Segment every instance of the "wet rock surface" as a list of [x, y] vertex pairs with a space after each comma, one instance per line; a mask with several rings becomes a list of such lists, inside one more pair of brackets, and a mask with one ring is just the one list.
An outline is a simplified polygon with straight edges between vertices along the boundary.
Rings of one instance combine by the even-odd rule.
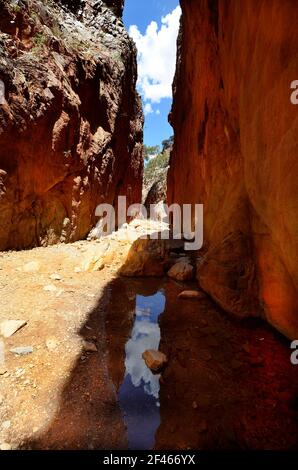
[[170, 281], [164, 287], [167, 300], [165, 310], [160, 319], [161, 337], [160, 349], [170, 358], [162, 377], [160, 397], [161, 424], [156, 435], [156, 449], [169, 449], [294, 449], [298, 448], [298, 413], [293, 405], [298, 395], [298, 384], [296, 367], [291, 364], [289, 342], [264, 323], [253, 319], [240, 322], [231, 320], [207, 298], [198, 302], [183, 300], [183, 308], [177, 308], [176, 298], [182, 288]]
[[[227, 317], [208, 297], [198, 302], [183, 300], [183, 308], [177, 308], [177, 297], [186, 287], [166, 278], [159, 280], [154, 279], [138, 280], [121, 278], [114, 281], [111, 286], [113, 296], [107, 310], [106, 324], [108, 343], [109, 371], [118, 390], [121, 385], [125, 372], [125, 347], [133, 329], [133, 310], [136, 304], [136, 295], [141, 295], [149, 298], [161, 288], [166, 298], [165, 308], [159, 320], [161, 335], [160, 349], [168, 356], [167, 366], [161, 375], [159, 396], [160, 406], [160, 422], [155, 437], [155, 449], [297, 449], [298, 413], [293, 405], [298, 393], [297, 371], [290, 361], [291, 350], [288, 342], [262, 321], [253, 319], [240, 322]], [[139, 402], [135, 409], [143, 413]], [[135, 431], [142, 434], [143, 428]]]

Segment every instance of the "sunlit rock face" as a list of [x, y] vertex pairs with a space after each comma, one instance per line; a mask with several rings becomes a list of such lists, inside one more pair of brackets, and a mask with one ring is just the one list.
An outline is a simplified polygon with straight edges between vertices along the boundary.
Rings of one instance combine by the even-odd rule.
[[290, 337], [298, 336], [298, 178], [297, 142], [298, 124], [298, 108], [290, 102], [290, 83], [298, 77], [298, 29], [298, 5], [296, 1], [236, 0], [181, 0], [183, 15], [179, 41], [178, 64], [174, 88], [174, 103], [171, 118], [175, 131], [175, 143], [171, 161], [168, 196], [169, 202], [204, 203], [204, 244], [203, 257], [198, 264], [198, 278], [201, 285], [225, 310], [240, 316], [258, 315], [263, 316], [278, 329]]
[[15, 248], [19, 249], [59, 242], [69, 242], [84, 238], [96, 223], [95, 210], [99, 203], [114, 203], [119, 195], [127, 195], [129, 204], [141, 201], [143, 161], [142, 155], [143, 119], [140, 100], [135, 88], [136, 78], [136, 49], [125, 30], [121, 19], [123, 1], [55, 1], [24, 0], [18, 3], [0, 0], [0, 79], [5, 85], [5, 101], [0, 106], [0, 250]]

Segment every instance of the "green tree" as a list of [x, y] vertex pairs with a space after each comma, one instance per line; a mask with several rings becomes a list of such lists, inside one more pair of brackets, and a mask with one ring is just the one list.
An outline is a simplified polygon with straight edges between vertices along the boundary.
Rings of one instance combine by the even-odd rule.
[[158, 145], [154, 146], [150, 146], [144, 145], [144, 157], [147, 162], [151, 156], [156, 155], [160, 153], [160, 146]]

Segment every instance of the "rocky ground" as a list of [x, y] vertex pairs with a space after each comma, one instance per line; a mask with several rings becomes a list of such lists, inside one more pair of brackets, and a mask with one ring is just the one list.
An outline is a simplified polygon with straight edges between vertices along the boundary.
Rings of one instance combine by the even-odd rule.
[[[103, 240], [83, 241], [68, 245], [63, 244], [26, 251], [0, 253], [0, 282], [1, 302], [0, 325], [9, 320], [23, 320], [27, 324], [8, 338], [2, 338], [0, 353], [4, 352], [0, 367], [0, 442], [3, 448], [9, 447], [32, 446], [31, 442], [46, 432], [60, 409], [64, 388], [76, 364], [82, 367], [73, 392], [80, 397], [80, 405], [76, 406], [77, 398], [68, 399], [75, 407], [67, 418], [62, 420], [59, 430], [52, 438], [48, 437], [40, 446], [55, 446], [55, 441], [59, 441], [58, 447], [72, 448], [93, 446], [96, 438], [97, 446], [108, 447], [125, 445], [123, 426], [119, 412], [112, 416], [108, 405], [115, 402], [115, 392], [113, 382], [108, 378], [105, 354], [105, 332], [102, 313], [96, 314], [95, 327], [87, 322], [92, 314], [107, 295], [106, 288], [116, 276], [119, 269], [125, 261], [133, 243], [148, 227], [148, 223], [135, 221], [131, 226], [127, 226]], [[93, 366], [97, 371], [90, 384], [84, 383], [84, 371], [86, 361], [94, 361]], [[91, 388], [96, 389], [97, 419], [88, 419], [88, 403], [91, 408], [95, 405], [89, 401]], [[33, 350], [27, 354], [14, 354], [9, 350], [19, 348]], [[79, 428], [71, 425], [79, 415]], [[157, 224], [152, 222], [152, 231], [156, 231]], [[104, 426], [105, 416], [109, 423]]]
[[[0, 281], [1, 301], [0, 324], [1, 337], [0, 392], [0, 449], [121, 449], [128, 448], [125, 427], [117, 398], [117, 391], [123, 379], [125, 346], [131, 332], [136, 294], [151, 295], [162, 286], [167, 300], [165, 313], [161, 317], [161, 351], [166, 354], [167, 365], [161, 376], [161, 423], [156, 436], [156, 448], [279, 448], [283, 449], [297, 446], [298, 424], [297, 405], [298, 387], [296, 369], [290, 362], [290, 350], [287, 342], [262, 323], [240, 323], [226, 317], [194, 283], [195, 268], [178, 246], [172, 246], [170, 251], [167, 241], [138, 240], [147, 228], [153, 233], [167, 228], [157, 223], [135, 220], [107, 238], [17, 252], [8, 252], [0, 254]], [[26, 324], [9, 336], [9, 320], [21, 320]], [[164, 275], [168, 269], [168, 278], [132, 279], [130, 275]]]
[[[88, 320], [89, 313], [95, 308], [107, 282], [111, 280], [117, 270], [116, 262], [112, 267], [107, 266], [101, 271], [91, 272], [75, 272], [89, 245], [86, 241], [73, 245], [61, 245], [50, 248], [40, 248], [27, 252], [14, 252], [2, 254], [0, 264], [1, 320], [14, 319], [26, 320], [27, 324], [12, 336], [4, 340], [5, 362], [1, 366], [1, 405], [0, 409], [1, 419], [0, 441], [8, 443], [13, 449], [22, 445], [27, 441], [37, 437], [49, 426], [58, 410], [61, 393], [74, 364], [78, 361], [86, 361], [89, 353], [85, 352], [80, 331]], [[97, 345], [103, 341], [103, 331], [95, 331], [85, 326], [86, 339]], [[26, 355], [17, 355], [10, 352], [11, 347], [29, 346], [33, 348], [33, 353]], [[103, 387], [99, 387], [103, 400], [113, 395], [113, 386], [107, 382]], [[102, 373], [101, 383], [104, 383], [104, 359], [100, 366]]]

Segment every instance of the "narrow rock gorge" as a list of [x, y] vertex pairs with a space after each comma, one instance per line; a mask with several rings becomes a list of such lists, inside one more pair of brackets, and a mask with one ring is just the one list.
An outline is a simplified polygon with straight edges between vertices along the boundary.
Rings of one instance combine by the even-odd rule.
[[297, 76], [298, 57], [297, 4], [296, 0], [242, 0], [181, 0], [183, 13], [179, 38], [178, 64], [174, 86], [174, 102], [170, 119], [175, 131], [175, 142], [170, 164], [168, 198], [170, 203], [204, 203], [204, 247], [198, 261], [198, 280], [201, 286], [225, 310], [239, 317], [254, 316], [265, 317], [272, 325], [291, 338], [298, 336], [298, 243], [297, 133], [298, 129], [297, 108], [290, 101], [291, 83]]
[[[298, 79], [298, 0], [182, 0], [178, 1], [100, 0], [0, 0], [0, 450], [102, 450], [107, 453], [92, 452], [97, 466], [103, 454], [111, 461], [118, 451], [146, 450], [155, 456], [170, 448], [169, 464], [177, 465], [176, 457], [194, 455], [197, 464], [215, 454], [221, 467], [229, 453], [205, 452], [216, 450], [298, 450], [298, 340], [298, 309], [298, 221], [297, 107], [291, 98], [291, 83]], [[166, 211], [171, 203], [204, 205], [204, 241], [201, 249], [188, 249], [192, 241], [187, 217], [179, 219], [178, 230]], [[173, 100], [158, 102], [160, 90], [170, 96], [173, 68], [167, 85], [144, 76], [144, 53], [140, 61], [140, 48], [150, 53], [149, 61], [164, 77], [177, 58], [175, 44], [181, 14], [173, 103], [169, 119], [174, 131], [161, 125]], [[104, 219], [96, 216], [96, 207], [103, 202], [114, 215], [120, 194], [134, 210], [104, 234]], [[155, 211], [148, 219], [144, 214], [153, 203]], [[90, 453], [84, 453], [84, 464], [92, 464]], [[147, 127], [151, 121], [154, 131], [148, 139]], [[154, 87], [150, 100], [143, 90]], [[287, 454], [280, 454], [284, 466]], [[67, 453], [68, 464], [74, 454]], [[158, 15], [159, 25], [151, 19]], [[239, 456], [245, 462], [247, 452]]]
[[137, 75], [135, 46], [125, 30], [122, 20], [123, 0], [91, 1], [52, 1], [24, 0], [17, 2], [0, 0], [0, 79], [4, 83], [6, 100], [0, 108], [0, 249], [21, 249], [61, 242], [70, 242], [84, 238], [95, 224], [95, 209], [99, 203], [116, 203], [117, 195], [127, 195], [129, 203], [141, 202], [141, 183], [143, 167], [143, 117], [140, 99], [135, 89]]

